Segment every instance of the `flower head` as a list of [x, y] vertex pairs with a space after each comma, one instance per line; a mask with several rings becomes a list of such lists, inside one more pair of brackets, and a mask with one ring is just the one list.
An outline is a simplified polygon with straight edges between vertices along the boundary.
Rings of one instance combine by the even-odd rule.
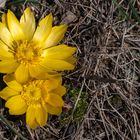
[[61, 97], [65, 94], [66, 90], [65, 87], [61, 85], [62, 81], [61, 77], [53, 78], [52, 78], [48, 80], [37, 80], [33, 79], [23, 84], [17, 82], [12, 74], [11, 74], [9, 75], [4, 76], [4, 80], [7, 85], [0, 93], [0, 97], [7, 101], [6, 102], [5, 106], [10, 109], [9, 110], [10, 115], [21, 115], [25, 113], [26, 113], [26, 123], [32, 128], [36, 128], [37, 126], [41, 126], [45, 125], [48, 117], [48, 113], [52, 114], [53, 115], [58, 115], [61, 113], [64, 102]]
[[30, 77], [34, 77], [40, 79], [50, 76], [47, 74], [56, 74], [56, 71], [70, 70], [74, 69], [75, 58], [74, 58], [73, 54], [75, 53], [76, 49], [77, 48], [71, 47], [70, 47], [64, 44], [58, 45], [58, 44], [62, 39], [67, 29], [67, 25], [64, 24], [62, 25], [52, 27], [53, 18], [51, 13], [48, 15], [40, 21], [36, 29], [35, 19], [33, 14], [30, 9], [31, 8], [27, 8], [24, 12], [19, 21], [18, 20], [14, 14], [13, 14], [9, 9], [7, 14], [4, 14], [2, 18], [2, 22], [0, 22], [0, 72], [3, 73], [13, 73], [13, 71], [18, 82], [23, 83], [27, 81]]

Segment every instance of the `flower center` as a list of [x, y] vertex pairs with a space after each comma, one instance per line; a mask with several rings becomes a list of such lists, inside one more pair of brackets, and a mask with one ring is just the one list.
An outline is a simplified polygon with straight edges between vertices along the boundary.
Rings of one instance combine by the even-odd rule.
[[37, 46], [34, 42], [23, 41], [19, 41], [15, 43], [14, 44], [14, 55], [16, 59], [19, 63], [30, 64], [35, 64], [39, 62], [41, 58], [42, 50], [41, 48]]
[[42, 82], [43, 81], [39, 80], [37, 81], [33, 81], [29, 83], [28, 84], [23, 86], [23, 90], [21, 94], [22, 98], [24, 99], [28, 106], [29, 105], [39, 103], [41, 100], [42, 95], [41, 94], [41, 86], [40, 86]]

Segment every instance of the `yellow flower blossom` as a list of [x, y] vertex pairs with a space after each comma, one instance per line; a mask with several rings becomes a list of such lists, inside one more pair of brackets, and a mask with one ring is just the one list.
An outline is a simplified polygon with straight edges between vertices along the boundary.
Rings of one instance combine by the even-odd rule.
[[65, 94], [66, 90], [64, 86], [62, 86], [62, 79], [60, 76], [56, 78], [57, 77], [45, 80], [37, 80], [33, 79], [23, 84], [20, 83], [16, 81], [12, 73], [8, 75], [4, 76], [4, 80], [7, 85], [1, 92], [0, 90], [0, 97], [7, 101], [6, 102], [5, 106], [9, 109], [9, 113], [12, 115], [21, 115], [25, 113], [26, 113], [26, 123], [32, 128], [36, 128], [37, 126], [41, 126], [45, 125], [48, 117], [48, 113], [54, 115], [59, 115], [61, 112], [64, 105], [64, 100], [63, 102], [62, 96]]
[[[34, 16], [29, 7], [24, 12], [20, 19], [21, 20], [18, 20], [12, 11], [8, 10], [8, 13], [3, 15], [2, 18], [2, 22], [0, 22], [0, 72], [9, 74], [14, 72], [14, 74], [18, 82], [23, 83], [27, 81], [30, 77], [34, 77], [38, 79], [40, 79], [44, 78], [44, 80], [47, 75], [48, 77], [47, 73], [52, 74], [56, 73], [58, 71], [70, 70], [74, 69], [75, 59], [73, 55], [75, 53], [76, 49], [77, 48], [66, 46], [68, 45], [62, 44], [58, 45], [58, 44], [62, 39], [67, 29], [67, 25], [64, 24], [62, 25], [52, 27], [53, 18], [51, 13], [48, 15], [40, 21], [38, 26], [36, 28], [35, 20]], [[46, 73], [44, 74], [42, 76], [42, 73]]]

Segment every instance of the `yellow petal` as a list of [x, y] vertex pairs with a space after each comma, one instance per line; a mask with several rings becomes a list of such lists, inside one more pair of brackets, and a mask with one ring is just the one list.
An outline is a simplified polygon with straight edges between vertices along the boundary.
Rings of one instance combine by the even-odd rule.
[[0, 60], [4, 60], [9, 59], [12, 57], [11, 53], [10, 53], [4, 49], [0, 47]]
[[51, 13], [48, 15], [40, 21], [38, 26], [36, 30], [34, 35], [33, 40], [38, 42], [42, 41], [47, 38], [50, 33], [52, 28], [52, 24], [53, 18]]
[[29, 66], [29, 70], [30, 76], [35, 78], [38, 79], [44, 80], [59, 76], [62, 75], [56, 72], [50, 72], [50, 68], [49, 70], [47, 69], [46, 71], [46, 68], [42, 66], [38, 65], [36, 66]]
[[0, 90], [0, 97], [5, 100], [9, 99], [11, 97], [19, 94], [19, 92], [12, 89], [8, 87], [4, 88], [1, 92]]
[[46, 105], [44, 106], [47, 112], [52, 115], [60, 115], [62, 111], [62, 107], [55, 107], [48, 104], [44, 104]]
[[14, 57], [12, 53], [10, 53], [8, 48], [1, 40], [0, 43], [0, 60], [4, 60], [13, 58]]
[[20, 91], [18, 92], [22, 91], [22, 87], [15, 79], [14, 75], [12, 74], [8, 74], [7, 76], [6, 74], [3, 78], [4, 82], [8, 85], [7, 86], [16, 91]]
[[37, 79], [44, 80], [50, 79], [58, 76], [61, 76], [61, 74], [56, 72], [50, 72], [52, 73], [48, 72], [50, 73], [45, 72], [47, 73], [42, 73], [36, 76]]
[[9, 107], [9, 113], [12, 115], [21, 115], [25, 113], [27, 109], [27, 106], [25, 102], [21, 97], [21, 95], [16, 95], [18, 96], [11, 97], [6, 103], [5, 105], [8, 109]]
[[19, 64], [13, 59], [9, 59], [11, 60], [4, 60], [0, 61], [0, 72], [3, 73], [11, 73], [15, 71]]
[[23, 40], [24, 39], [24, 35], [22, 29], [18, 20], [12, 11], [8, 10], [7, 17], [8, 26], [10, 31], [12, 35], [15, 40]]
[[7, 16], [5, 12], [3, 15], [2, 13], [2, 22], [7, 28]]
[[58, 26], [54, 26], [51, 31], [48, 37], [45, 42], [45, 46], [46, 48], [57, 45], [63, 38], [65, 33], [67, 29], [67, 25], [62, 25]]
[[46, 71], [47, 70], [43, 67], [39, 65], [35, 66], [37, 65], [31, 65], [30, 67], [29, 65], [29, 70], [30, 74], [32, 77], [36, 77], [42, 73], [45, 73]]
[[60, 107], [64, 106], [64, 102], [60, 96], [52, 93], [48, 93], [45, 99], [45, 102], [55, 107]]
[[7, 28], [6, 25], [5, 25], [2, 23], [0, 23], [0, 38], [2, 42], [6, 45], [7, 45], [7, 49], [10, 45], [11, 48], [13, 40], [13, 39], [11, 34]]
[[35, 19], [33, 14], [30, 9], [31, 8], [26, 8], [26, 9], [21, 17], [20, 22], [21, 27], [23, 31], [24, 35], [27, 40], [31, 40], [33, 36], [35, 29]]
[[75, 56], [72, 56], [64, 60], [67, 62], [74, 65], [76, 64], [77, 60]]
[[58, 76], [54, 78], [57, 80], [58, 84], [58, 86], [62, 84], [62, 76]]
[[66, 92], [66, 88], [64, 86], [60, 86], [56, 88], [57, 89], [52, 90], [52, 92], [60, 96], [63, 96]]
[[26, 114], [26, 123], [33, 129], [34, 129], [38, 126], [40, 125], [36, 122], [35, 110], [36, 108], [32, 105], [28, 107]]
[[48, 118], [48, 114], [47, 113], [43, 108], [41, 105], [37, 105], [35, 109], [35, 114], [37, 123], [41, 126], [44, 126], [46, 123]]
[[72, 47], [68, 47], [67, 45], [60, 45], [46, 49], [44, 53], [46, 54], [44, 54], [46, 59], [65, 59], [70, 57], [76, 52], [76, 48]]
[[75, 66], [63, 60], [56, 60], [52, 59], [48, 59], [46, 60], [41, 64], [45, 67], [47, 67], [53, 70], [60, 71], [69, 70], [73, 70]]
[[45, 80], [44, 84], [43, 82], [43, 87], [41, 87], [47, 91], [45, 92], [48, 92], [58, 87], [60, 83], [61, 77], [57, 77], [47, 80]]
[[15, 77], [16, 79], [19, 83], [23, 83], [27, 81], [29, 78], [29, 70], [27, 65], [21, 64], [20, 64], [15, 73]]

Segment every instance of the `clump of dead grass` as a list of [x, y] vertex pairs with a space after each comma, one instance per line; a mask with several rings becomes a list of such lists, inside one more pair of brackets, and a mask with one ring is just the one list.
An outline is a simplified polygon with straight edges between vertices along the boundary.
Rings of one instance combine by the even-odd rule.
[[[15, 11], [22, 11], [28, 4], [35, 11], [37, 19], [46, 15], [51, 11], [56, 18], [54, 24], [62, 22], [60, 21], [69, 23], [69, 30], [64, 41], [66, 43], [77, 47], [78, 51], [77, 55], [78, 59], [77, 69], [73, 72], [68, 73], [65, 77], [64, 83], [70, 87], [69, 92], [74, 90], [76, 97], [73, 101], [73, 96], [67, 95], [65, 98], [67, 105], [64, 110], [64, 112], [60, 118], [54, 117], [50, 118], [48, 125], [45, 126], [34, 131], [30, 130], [22, 121], [18, 129], [22, 134], [24, 128], [25, 133], [23, 134], [26, 138], [33, 139], [38, 139], [45, 140], [46, 138], [51, 139], [85, 140], [90, 139], [100, 139], [116, 140], [120, 139], [131, 140], [131, 139], [135, 140], [140, 138], [140, 124], [139, 120], [140, 110], [140, 98], [139, 94], [140, 86], [140, 40], [140, 29], [136, 18], [133, 18], [132, 12], [129, 4], [124, 1], [108, 0], [109, 1], [95, 0], [90, 1], [82, 0], [57, 0], [51, 1], [39, 0], [40, 4], [27, 3], [23, 6], [22, 4], [17, 7], [13, 6], [11, 8]], [[84, 92], [86, 95], [86, 101], [87, 105], [80, 119], [75, 124], [74, 119], [74, 113], [78, 106]], [[9, 136], [6, 127], [2, 125], [0, 136], [5, 137]], [[61, 127], [61, 122], [62, 117], [68, 117], [67, 123]], [[136, 1], [132, 4], [137, 8], [139, 3]], [[12, 133], [12, 138], [14, 137]]]

